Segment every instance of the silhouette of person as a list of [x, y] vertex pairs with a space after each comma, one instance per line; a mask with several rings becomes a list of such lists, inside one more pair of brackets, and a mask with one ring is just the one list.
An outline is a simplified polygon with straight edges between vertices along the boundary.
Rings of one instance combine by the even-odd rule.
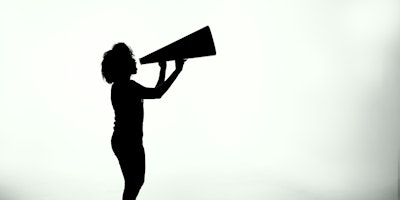
[[137, 73], [136, 62], [131, 49], [125, 43], [116, 43], [112, 49], [104, 53], [102, 64], [102, 73], [103, 77], [107, 83], [112, 84], [111, 93], [111, 98], [112, 104], [115, 114], [114, 130], [111, 140], [112, 149], [119, 162], [125, 183], [123, 195], [123, 200], [135, 200], [145, 180], [145, 155], [142, 143], [144, 110], [143, 109], [143, 99], [159, 99], [170, 87], [182, 70], [185, 59], [180, 59], [175, 61], [176, 69], [165, 82], [166, 62], [159, 62], [160, 70], [159, 78], [155, 88], [147, 88], [130, 79], [130, 76]]

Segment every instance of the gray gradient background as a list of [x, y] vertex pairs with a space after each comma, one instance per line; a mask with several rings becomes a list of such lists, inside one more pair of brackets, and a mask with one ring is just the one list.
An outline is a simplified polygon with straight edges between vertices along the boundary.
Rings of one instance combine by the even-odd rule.
[[[145, 100], [144, 144], [147, 158], [146, 182], [138, 198], [145, 200], [243, 200], [393, 200], [397, 198], [399, 126], [399, 81], [400, 2], [396, 0], [275, 0], [253, 1], [226, 0], [192, 1], [48, 1], [25, 1], [15, 0], [0, 3], [0, 196], [1, 200], [121, 200], [123, 181], [117, 161], [112, 152], [110, 142], [113, 124], [113, 112], [110, 100], [110, 87], [101, 79], [100, 68], [103, 53], [117, 42], [124, 41], [133, 48], [135, 54], [140, 57], [206, 25], [210, 25], [217, 48], [217, 56], [188, 60], [181, 75], [162, 100]], [[157, 80], [158, 65], [139, 66], [138, 75], [132, 78], [146, 86], [154, 86]], [[171, 61], [169, 70], [174, 69]]]

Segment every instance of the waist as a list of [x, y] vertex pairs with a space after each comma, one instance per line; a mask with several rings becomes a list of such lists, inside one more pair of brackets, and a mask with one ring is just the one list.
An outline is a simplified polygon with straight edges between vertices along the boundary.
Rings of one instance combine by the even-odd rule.
[[124, 131], [125, 130], [137, 131], [141, 131], [143, 127], [143, 121], [141, 120], [139, 121], [138, 119], [137, 121], [133, 120], [126, 120], [116, 119], [114, 122], [114, 130], [116, 130], [116, 129]]
[[114, 131], [111, 139], [115, 141], [127, 142], [132, 143], [142, 143], [142, 140], [143, 136], [142, 132], [128, 132]]

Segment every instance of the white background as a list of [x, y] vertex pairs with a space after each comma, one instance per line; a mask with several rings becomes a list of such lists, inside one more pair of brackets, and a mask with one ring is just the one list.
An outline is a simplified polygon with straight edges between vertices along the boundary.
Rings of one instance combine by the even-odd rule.
[[[399, 65], [400, 2], [396, 0], [275, 0], [253, 1], [228, 0], [190, 1], [77, 1], [18, 0], [0, 2], [0, 200], [11, 200], [110, 200], [121, 199], [124, 181], [110, 143], [114, 116], [110, 99], [110, 86], [102, 80], [100, 70], [103, 53], [111, 48], [114, 43], [124, 42], [131, 46], [137, 59], [208, 24], [211, 28], [217, 51], [217, 56], [187, 60], [181, 75], [162, 100], [145, 100], [144, 144], [146, 149], [147, 169], [146, 180], [138, 199], [149, 200], [163, 199], [170, 200], [262, 200], [266, 199], [289, 200], [393, 200], [397, 197], [400, 86]], [[149, 88], [155, 85], [159, 69], [157, 64], [138, 66], [138, 75], [131, 77]], [[174, 69], [174, 62], [168, 62], [168, 72]]]

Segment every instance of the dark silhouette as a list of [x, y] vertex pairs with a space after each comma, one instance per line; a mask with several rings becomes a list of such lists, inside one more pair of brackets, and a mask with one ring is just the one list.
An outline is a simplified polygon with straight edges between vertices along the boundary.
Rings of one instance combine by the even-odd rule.
[[161, 60], [166, 61], [172, 60], [176, 60], [176, 58], [192, 58], [208, 56], [216, 55], [216, 52], [213, 38], [209, 26], [207, 26], [186, 36], [168, 45], [145, 56], [139, 59], [140, 63], [143, 64], [158, 62]]
[[159, 62], [160, 70], [159, 78], [155, 88], [147, 88], [130, 79], [130, 76], [137, 73], [136, 62], [133, 56], [132, 50], [124, 43], [118, 43], [113, 46], [113, 48], [105, 53], [102, 63], [102, 75], [106, 82], [112, 84], [111, 93], [111, 99], [115, 114], [114, 130], [111, 141], [113, 151], [118, 159], [123, 175], [125, 182], [125, 186], [123, 194], [123, 200], [135, 200], [145, 180], [145, 155], [142, 143], [143, 129], [143, 99], [159, 99], [170, 87], [182, 70], [185, 59], [179, 59], [175, 61], [176, 69], [165, 82], [166, 62]]

